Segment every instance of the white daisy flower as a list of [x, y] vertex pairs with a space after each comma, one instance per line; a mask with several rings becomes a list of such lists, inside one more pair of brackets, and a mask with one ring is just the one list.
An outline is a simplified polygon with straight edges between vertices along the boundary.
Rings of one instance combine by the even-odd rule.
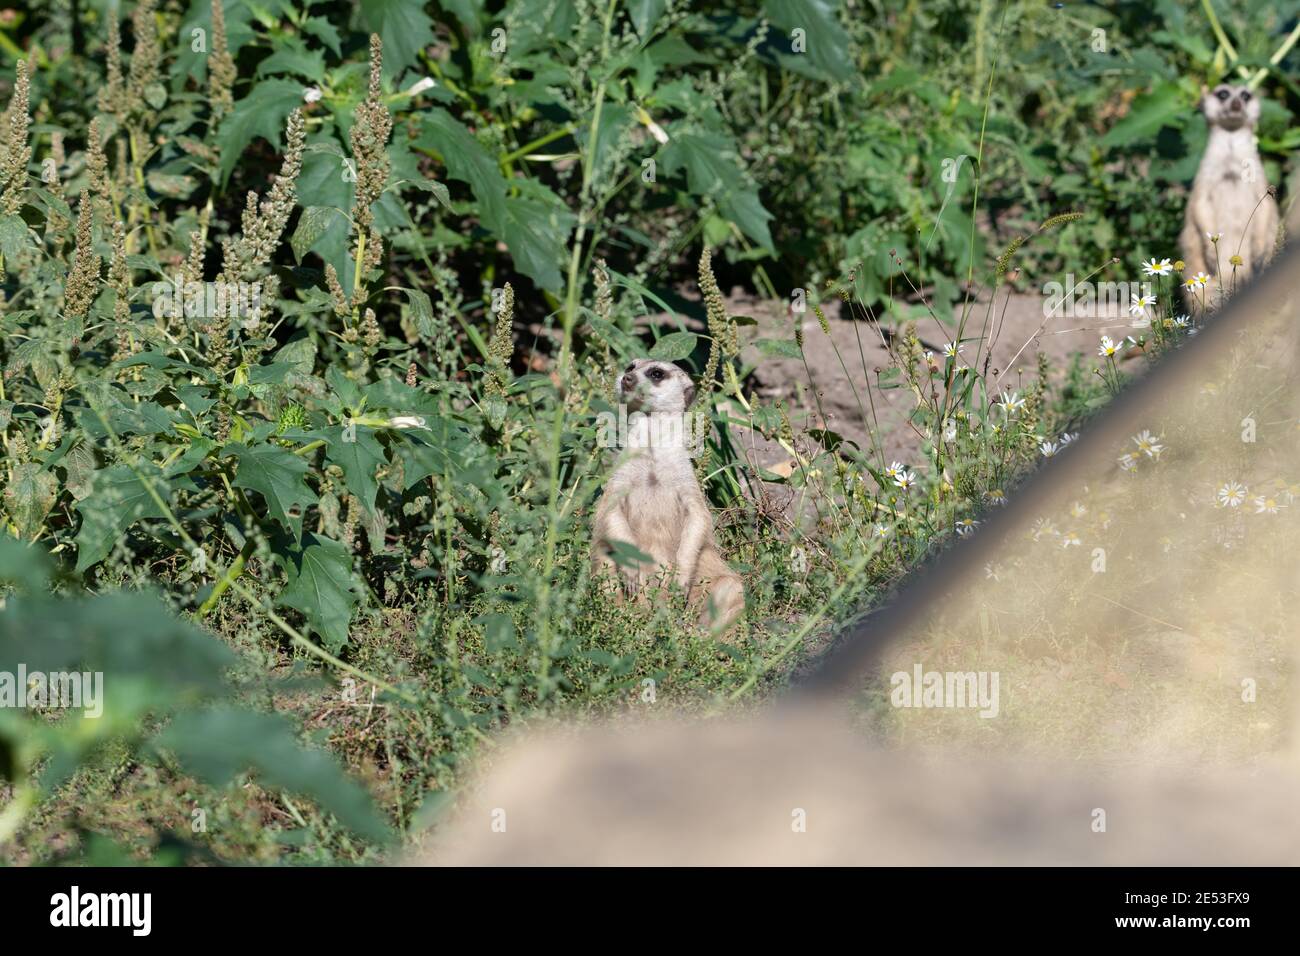
[[1144, 430], [1140, 433], [1132, 437], [1132, 441], [1137, 445], [1139, 451], [1149, 457], [1157, 457], [1163, 451], [1165, 446], [1159, 443], [1149, 430]]
[[888, 525], [877, 523], [873, 529], [873, 537], [884, 539], [890, 536], [892, 530]]
[[987, 492], [985, 496], [989, 504], [1000, 506], [1005, 505], [1007, 500], [1004, 492], [1000, 489], [994, 489]]
[[903, 470], [894, 476], [894, 482], [896, 486], [903, 490], [907, 490], [915, 484], [916, 480], [916, 473]]
[[952, 358], [962, 352], [965, 346], [958, 344], [957, 340], [947, 343], [944, 347], [945, 356]]
[[1072, 530], [1062, 533], [1062, 547], [1067, 548], [1071, 546], [1081, 546], [1081, 540], [1078, 534]]
[[1151, 295], [1139, 296], [1135, 294], [1131, 296], [1131, 304], [1128, 311], [1132, 315], [1140, 315], [1144, 313], [1146, 308], [1155, 305], [1157, 300], [1155, 295]]
[[1220, 232], [1209, 232], [1207, 231], [1206, 235], [1208, 240], [1213, 243], [1217, 243], [1221, 239], [1222, 233]]
[[1073, 433], [1065, 432], [1067, 433], [1062, 433], [1059, 440], [1061, 447], [1063, 447], [1073, 442], [1077, 437], [1077, 433]]
[[1210, 280], [1210, 276], [1203, 272], [1197, 272], [1192, 278], [1196, 281], [1198, 285], [1203, 287], [1209, 284]]
[[1055, 456], [1058, 452], [1060, 447], [1056, 442], [1048, 441], [1042, 441], [1039, 446], [1043, 457], [1048, 458]]
[[1160, 260], [1152, 259], [1141, 264], [1146, 277], [1157, 276], [1164, 276], [1170, 274], [1173, 268], [1171, 260], [1166, 258]]
[[1135, 469], [1140, 457], [1137, 453], [1125, 453], [1117, 459], [1118, 463], [1123, 470], [1127, 471], [1131, 471]]
[[1123, 347], [1123, 342], [1117, 343], [1112, 340], [1108, 335], [1102, 335], [1098, 351], [1098, 355], [1104, 357], [1112, 357], [1118, 353]]
[[1009, 415], [1013, 414], [1021, 410], [1027, 402], [1015, 391], [1008, 392], [1004, 391], [1002, 395], [1002, 404], [1004, 412]]
[[895, 477], [901, 472], [905, 470], [905, 465], [899, 461], [894, 461], [885, 469], [884, 473], [886, 477], [891, 479]]
[[1264, 513], [1277, 514], [1284, 505], [1278, 502], [1275, 498], [1267, 496], [1259, 496], [1254, 499], [1256, 509], [1256, 513]]
[[1031, 532], [1033, 540], [1038, 541], [1045, 535], [1050, 536], [1058, 536], [1059, 534], [1053, 522], [1046, 518], [1038, 518]]
[[957, 533], [962, 536], [968, 535], [978, 526], [979, 522], [969, 518], [965, 518], [957, 521], [956, 526]]
[[1186, 314], [1181, 314], [1173, 318], [1173, 323], [1176, 328], [1185, 329], [1190, 326], [1190, 317]]
[[1247, 492], [1247, 487], [1236, 481], [1229, 481], [1217, 493], [1219, 507], [1239, 507], [1245, 499]]

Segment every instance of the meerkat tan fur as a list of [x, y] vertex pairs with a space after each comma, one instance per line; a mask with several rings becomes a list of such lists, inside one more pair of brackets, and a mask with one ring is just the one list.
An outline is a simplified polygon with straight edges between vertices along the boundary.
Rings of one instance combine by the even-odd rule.
[[[675, 581], [693, 606], [702, 606], [700, 622], [718, 634], [730, 627], [745, 608], [742, 580], [724, 561], [715, 542], [711, 512], [695, 475], [690, 449], [692, 436], [687, 413], [696, 389], [688, 375], [672, 363], [639, 358], [628, 366], [616, 384], [616, 397], [628, 411], [625, 447], [596, 507], [591, 554], [595, 573], [618, 576], [624, 593], [644, 597], [649, 588]], [[614, 561], [614, 543], [623, 541], [654, 560], [634, 567]]]
[[[1222, 287], [1227, 291], [1249, 279], [1267, 263], [1276, 245], [1279, 216], [1278, 206], [1271, 193], [1255, 141], [1255, 128], [1260, 116], [1260, 101], [1247, 87], [1222, 84], [1202, 96], [1201, 108], [1209, 125], [1209, 137], [1187, 205], [1180, 247], [1188, 278], [1202, 272], [1214, 278], [1222, 272]], [[1233, 267], [1232, 256], [1241, 256], [1241, 265]], [[1217, 245], [1209, 236], [1218, 235]]]

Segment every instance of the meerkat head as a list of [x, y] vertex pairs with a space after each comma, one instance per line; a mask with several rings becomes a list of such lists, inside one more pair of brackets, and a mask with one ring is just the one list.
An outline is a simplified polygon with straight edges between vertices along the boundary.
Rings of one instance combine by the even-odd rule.
[[1245, 127], [1254, 128], [1260, 116], [1260, 101], [1247, 87], [1227, 84], [1221, 84], [1206, 92], [1202, 99], [1201, 108], [1210, 126], [1218, 126], [1228, 130], [1233, 130]]
[[694, 399], [696, 388], [688, 374], [673, 363], [649, 359], [635, 359], [625, 368], [616, 385], [616, 396], [620, 402], [627, 405], [630, 410], [648, 413], [663, 412], [684, 412]]

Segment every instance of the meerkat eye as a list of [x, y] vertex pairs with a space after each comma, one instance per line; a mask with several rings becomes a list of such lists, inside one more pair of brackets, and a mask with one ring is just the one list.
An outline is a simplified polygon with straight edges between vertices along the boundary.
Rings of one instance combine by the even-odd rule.
[[648, 373], [648, 377], [654, 382], [657, 383], [661, 382], [665, 378], [665, 374], [661, 369], [655, 368]]
[[1241, 95], [1242, 102], [1248, 102], [1252, 98], [1252, 94], [1248, 91], [1243, 91]]
[[1219, 100], [1225, 101], [1229, 98], [1230, 94], [1228, 90], [1224, 89], [1220, 89], [1215, 93]]

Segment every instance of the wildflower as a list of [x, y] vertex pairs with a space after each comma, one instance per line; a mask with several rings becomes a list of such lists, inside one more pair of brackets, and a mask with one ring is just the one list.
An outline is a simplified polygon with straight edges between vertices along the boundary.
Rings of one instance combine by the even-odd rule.
[[1062, 448], [1074, 441], [1077, 437], [1077, 433], [1072, 433], [1066, 432], [1061, 434], [1059, 441]]
[[1229, 481], [1218, 491], [1217, 498], [1220, 507], [1239, 507], [1245, 499], [1248, 489], [1240, 483], [1235, 481]]
[[1048, 458], [1054, 457], [1058, 452], [1060, 447], [1056, 442], [1048, 441], [1042, 441], [1039, 446], [1043, 457]]
[[894, 461], [885, 469], [884, 473], [887, 478], [893, 479], [900, 473], [906, 470], [905, 465], [899, 461]]
[[1256, 513], [1266, 513], [1277, 514], [1281, 508], [1286, 506], [1279, 503], [1275, 498], [1267, 496], [1259, 496], [1254, 499], [1256, 507]]
[[305, 103], [310, 104], [318, 102], [322, 99], [323, 95], [321, 89], [314, 87], [307, 87], [303, 89], [303, 99]]
[[1147, 307], [1154, 306], [1157, 300], [1154, 295], [1139, 296], [1135, 294], [1131, 296], [1131, 304], [1128, 310], [1130, 314], [1135, 316], [1143, 314]]
[[1140, 455], [1136, 453], [1125, 453], [1119, 457], [1118, 462], [1121, 468], [1126, 471], [1131, 471], [1135, 469], [1138, 461], [1140, 460]]
[[1002, 397], [1002, 404], [1004, 412], [1008, 415], [1014, 414], [1024, 408], [1026, 402], [1016, 391], [1008, 392], [1004, 391]]
[[1007, 500], [1004, 491], [1000, 489], [991, 489], [985, 496], [989, 504], [1000, 506], [1005, 505]]
[[946, 344], [944, 348], [945, 357], [954, 358], [963, 350], [964, 346], [958, 344], [957, 341], [953, 341]]
[[1173, 318], [1173, 327], [1180, 329], [1187, 329], [1190, 325], [1190, 317], [1186, 314], [1181, 314]]
[[6, 214], [17, 214], [22, 207], [27, 190], [28, 168], [32, 153], [29, 137], [30, 118], [29, 113], [30, 86], [27, 60], [18, 58], [14, 88], [9, 108], [4, 115], [9, 127], [0, 132], [0, 140], [5, 147], [0, 153], [4, 157], [0, 162], [0, 183], [4, 183], [3, 194], [0, 198], [0, 208]]
[[1243, 264], [1243, 260], [1241, 256], [1234, 254], [1229, 259], [1230, 264], [1234, 267], [1241, 267]]
[[1118, 353], [1123, 346], [1123, 342], [1117, 343], [1112, 340], [1108, 335], [1102, 335], [1098, 351], [1098, 355], [1104, 357], [1112, 357]]
[[1222, 233], [1214, 232], [1206, 232], [1207, 238], [1213, 243], [1217, 243], [1221, 239]]
[[892, 529], [887, 525], [880, 523], [874, 524], [873, 533], [873, 537], [884, 539], [890, 536]]
[[979, 522], [969, 518], [964, 518], [959, 520], [955, 523], [957, 532], [960, 536], [965, 536], [969, 534], [978, 526]]
[[431, 77], [426, 76], [418, 81], [405, 91], [405, 95], [409, 97], [413, 97], [433, 88], [437, 85], [435, 80]]
[[213, 118], [219, 120], [233, 109], [232, 87], [236, 76], [236, 68], [232, 57], [229, 52], [222, 0], [212, 0], [211, 9], [212, 33], [212, 51], [208, 63], [208, 88]]
[[1000, 580], [1000, 566], [986, 563], [984, 567], [986, 578], [994, 580]]
[[1142, 267], [1146, 276], [1163, 276], [1167, 275], [1171, 272], [1173, 267], [1170, 259], [1166, 258], [1159, 260], [1153, 258], [1147, 262], [1142, 263]]
[[1183, 272], [1186, 266], [1184, 261], [1180, 259], [1174, 263], [1174, 271], [1179, 272], [1179, 273]]
[[1198, 284], [1198, 285], [1203, 287], [1209, 284], [1210, 278], [1205, 272], [1198, 272], [1192, 277]]
[[1071, 546], [1081, 546], [1081, 538], [1075, 531], [1070, 530], [1062, 533], [1062, 547], [1067, 548]]
[[914, 485], [916, 481], [916, 473], [904, 470], [894, 476], [894, 482], [896, 486], [905, 491]]
[[382, 67], [382, 43], [377, 33], [370, 36], [370, 78], [367, 98], [354, 109], [355, 121], [350, 133], [350, 143], [356, 163], [355, 201], [352, 215], [358, 234], [358, 242], [367, 240], [373, 221], [371, 208], [381, 195], [387, 183], [390, 166], [386, 146], [392, 126], [391, 115], [383, 102], [380, 78]]
[[1038, 518], [1031, 532], [1032, 537], [1034, 541], [1040, 540], [1045, 535], [1058, 537], [1059, 533], [1053, 522], [1046, 518]]
[[1149, 457], [1157, 457], [1164, 450], [1164, 446], [1158, 442], [1154, 436], [1152, 436], [1149, 430], [1144, 430], [1138, 434], [1132, 437], [1132, 441], [1137, 445], [1139, 451]]
[[1087, 507], [1078, 501], [1074, 501], [1069, 509], [1071, 515], [1076, 518], [1082, 518], [1087, 512]]

